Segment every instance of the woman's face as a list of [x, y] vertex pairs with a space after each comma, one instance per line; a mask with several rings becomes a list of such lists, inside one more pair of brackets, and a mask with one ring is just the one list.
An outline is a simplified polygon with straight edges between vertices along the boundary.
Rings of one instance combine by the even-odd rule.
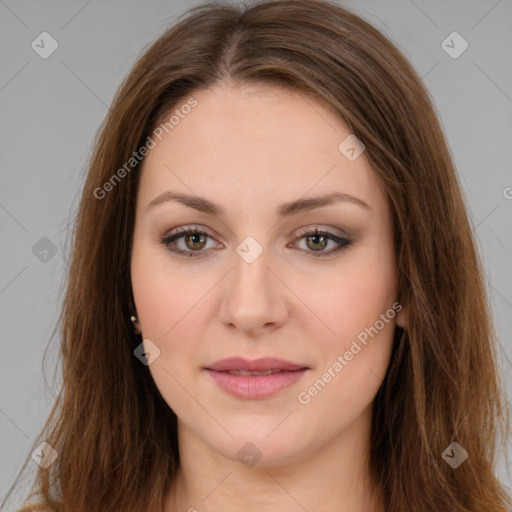
[[[216, 453], [243, 462], [259, 459], [259, 464], [276, 464], [307, 456], [345, 436], [367, 437], [371, 405], [389, 365], [395, 324], [401, 325], [403, 312], [398, 314], [396, 279], [390, 212], [385, 193], [370, 167], [363, 148], [351, 139], [348, 127], [318, 103], [285, 89], [261, 86], [242, 89], [224, 85], [195, 94], [179, 103], [172, 123], [152, 137], [154, 144], [144, 162], [137, 200], [131, 275], [136, 311], [150, 364], [148, 368], [161, 394], [178, 417], [180, 438], [191, 439]], [[259, 358], [275, 358], [295, 364], [295, 371], [274, 360], [250, 367], [250, 363]], [[216, 367], [215, 362], [232, 357], [243, 358], [248, 366], [236, 362]], [[250, 368], [281, 370], [271, 375], [255, 375]], [[334, 193], [352, 200], [314, 200]], [[160, 195], [172, 192], [187, 200], [173, 200]]]

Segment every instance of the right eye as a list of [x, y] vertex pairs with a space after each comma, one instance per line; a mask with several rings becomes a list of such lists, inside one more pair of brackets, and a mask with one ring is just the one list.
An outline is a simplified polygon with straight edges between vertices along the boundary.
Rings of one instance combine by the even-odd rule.
[[[207, 243], [207, 239], [212, 237], [205, 231], [195, 227], [188, 227], [184, 228], [180, 228], [180, 232], [164, 237], [160, 242], [170, 251], [181, 256], [190, 257], [202, 257], [204, 252], [203, 250]], [[186, 248], [181, 248], [176, 246], [175, 242], [182, 238]]]

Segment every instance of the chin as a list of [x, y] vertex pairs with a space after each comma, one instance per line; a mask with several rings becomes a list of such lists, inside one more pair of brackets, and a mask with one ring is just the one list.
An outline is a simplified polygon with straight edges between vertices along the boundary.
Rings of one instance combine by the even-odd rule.
[[285, 429], [278, 433], [279, 427], [275, 428], [280, 422], [276, 422], [272, 428], [253, 428], [250, 432], [246, 429], [229, 430], [233, 437], [224, 436], [222, 440], [218, 439], [208, 440], [210, 446], [224, 456], [249, 467], [256, 465], [260, 467], [266, 466], [270, 467], [282, 465], [297, 460], [306, 455], [308, 447], [304, 437], [300, 435], [293, 435]]

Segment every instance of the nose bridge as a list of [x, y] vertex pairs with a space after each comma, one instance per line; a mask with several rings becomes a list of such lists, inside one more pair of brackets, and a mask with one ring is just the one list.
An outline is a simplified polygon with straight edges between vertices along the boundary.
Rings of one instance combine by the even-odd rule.
[[234, 279], [241, 282], [242, 286], [259, 286], [263, 289], [266, 288], [262, 285], [268, 280], [268, 268], [270, 256], [270, 251], [268, 248], [262, 249], [256, 253], [256, 249], [250, 243], [244, 242], [237, 247], [236, 254], [234, 258]]
[[248, 301], [254, 307], [260, 302], [269, 301], [269, 287], [273, 286], [269, 282], [269, 269], [267, 268], [270, 262], [270, 250], [256, 242], [251, 236], [237, 245], [236, 252], [233, 256], [234, 269], [231, 276], [230, 288], [230, 297], [235, 298], [243, 308]]
[[286, 312], [286, 307], [281, 295], [280, 284], [268, 267], [272, 267], [272, 257], [271, 250], [263, 246], [252, 237], [247, 237], [237, 246], [233, 256], [233, 269], [228, 278], [226, 286], [226, 291], [222, 306], [222, 316], [224, 321], [236, 325], [242, 330], [254, 330], [267, 324], [283, 321], [282, 314]]

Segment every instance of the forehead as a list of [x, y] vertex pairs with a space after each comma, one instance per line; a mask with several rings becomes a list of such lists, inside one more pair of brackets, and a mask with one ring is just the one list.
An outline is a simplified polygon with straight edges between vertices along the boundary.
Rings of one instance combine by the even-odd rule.
[[[297, 198], [309, 193], [313, 195], [329, 193], [334, 190], [357, 196], [371, 204], [385, 201], [383, 191], [374, 174], [364, 153], [352, 162], [339, 149], [339, 145], [352, 132], [343, 121], [319, 103], [300, 93], [279, 87], [255, 85], [240, 87], [220, 85], [210, 89], [193, 93], [175, 105], [167, 118], [174, 113], [173, 124], [169, 124], [148, 154], [143, 163], [140, 193], [146, 204], [157, 194], [169, 189], [211, 197], [222, 204], [236, 203], [238, 197], [246, 206], [252, 202], [266, 203], [274, 197], [284, 201]], [[182, 108], [191, 98], [196, 101], [193, 108]]]
[[[264, 159], [295, 161], [306, 155], [309, 161], [319, 159], [318, 149], [326, 149], [331, 154], [336, 151], [339, 137], [350, 133], [348, 127], [339, 119], [311, 100], [299, 93], [284, 88], [261, 85], [249, 85], [238, 87], [222, 84], [212, 88], [191, 94], [198, 104], [179, 119], [175, 118], [175, 125], [162, 136], [167, 140], [152, 152], [160, 157], [165, 150], [178, 149], [181, 154], [189, 153], [189, 157], [202, 158], [221, 163], [237, 162], [241, 155], [241, 147], [247, 156], [256, 155], [258, 163]], [[185, 98], [173, 107], [173, 111], [180, 110], [189, 98]]]

